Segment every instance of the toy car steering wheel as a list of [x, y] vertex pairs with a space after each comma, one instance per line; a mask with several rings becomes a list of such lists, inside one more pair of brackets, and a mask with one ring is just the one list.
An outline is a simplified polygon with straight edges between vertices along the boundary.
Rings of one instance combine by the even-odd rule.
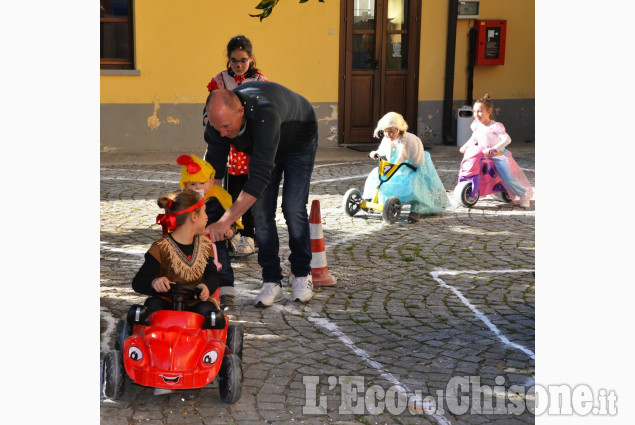
[[173, 309], [178, 311], [182, 311], [185, 301], [196, 298], [201, 294], [202, 290], [197, 286], [170, 283], [170, 289], [163, 297], [172, 301], [173, 303]]

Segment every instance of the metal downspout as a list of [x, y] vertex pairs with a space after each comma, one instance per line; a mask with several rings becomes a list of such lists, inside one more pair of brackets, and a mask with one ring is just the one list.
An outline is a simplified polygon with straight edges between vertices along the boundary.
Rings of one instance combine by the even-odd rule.
[[446, 59], [445, 70], [444, 93], [443, 107], [442, 128], [442, 139], [444, 145], [452, 145], [456, 144], [456, 139], [454, 134], [453, 117], [453, 97], [454, 75], [457, 25], [458, 13], [458, 0], [448, 0], [449, 6], [447, 35], [446, 48]]
[[473, 81], [475, 62], [477, 44], [477, 29], [474, 27], [472, 27], [469, 32], [468, 64], [468, 70], [467, 93], [467, 98], [466, 105], [471, 106], [473, 105]]

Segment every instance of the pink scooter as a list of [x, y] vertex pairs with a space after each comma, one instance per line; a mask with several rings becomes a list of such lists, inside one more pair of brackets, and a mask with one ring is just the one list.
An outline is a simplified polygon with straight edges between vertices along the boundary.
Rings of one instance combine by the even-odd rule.
[[[457, 203], [469, 208], [475, 205], [480, 196], [484, 196], [494, 194], [494, 197], [503, 202], [510, 202], [511, 199], [502, 183], [501, 179], [497, 174], [494, 167], [494, 162], [490, 159], [485, 157], [480, 146], [476, 145], [472, 145], [466, 149], [459, 171], [458, 183], [454, 190], [454, 198]], [[490, 156], [499, 155], [503, 154], [494, 150], [490, 150]]]

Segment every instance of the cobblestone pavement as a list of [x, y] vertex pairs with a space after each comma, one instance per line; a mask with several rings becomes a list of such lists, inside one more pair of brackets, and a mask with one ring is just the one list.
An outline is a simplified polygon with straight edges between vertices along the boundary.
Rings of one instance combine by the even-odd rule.
[[[534, 422], [534, 417], [524, 406], [524, 392], [534, 383], [534, 329], [535, 193], [529, 210], [483, 198], [471, 209], [454, 206], [443, 216], [425, 218], [415, 225], [406, 223], [404, 213], [394, 225], [383, 224], [380, 213], [346, 216], [341, 209], [342, 196], [351, 187], [363, 188], [364, 179], [376, 164], [360, 154], [323, 159], [318, 153], [308, 208], [314, 199], [319, 199], [329, 272], [338, 279], [336, 288], [315, 288], [315, 296], [306, 306], [290, 301], [290, 287], [284, 284], [285, 299], [266, 310], [251, 305], [262, 284], [256, 255], [233, 261], [238, 297], [230, 318], [245, 325], [243, 397], [232, 406], [221, 402], [217, 385], [155, 397], [153, 390], [127, 382], [122, 400], [101, 399], [101, 424], [321, 424], [326, 423], [349, 424], [522, 424]], [[151, 243], [160, 237], [160, 228], [153, 224], [158, 211], [156, 197], [178, 188], [179, 171], [174, 155], [161, 164], [146, 163], [110, 165], [101, 160], [101, 353], [114, 348], [114, 326], [131, 305], [145, 299], [132, 291], [130, 283]], [[509, 397], [501, 401], [517, 414], [480, 413], [466, 386], [461, 387], [463, 402], [452, 391], [453, 383], [473, 376], [472, 389], [481, 386]], [[432, 146], [431, 157], [451, 198], [461, 157], [456, 147]], [[535, 176], [533, 144], [509, 147], [533, 184]], [[429, 412], [431, 399], [437, 403], [436, 413], [413, 413], [400, 402], [404, 399], [424, 400]], [[279, 211], [278, 220], [283, 260], [288, 257], [284, 219]], [[511, 386], [521, 389], [518, 399], [509, 395]], [[355, 393], [350, 410], [340, 410]], [[351, 382], [360, 384], [357, 392], [351, 391]]]

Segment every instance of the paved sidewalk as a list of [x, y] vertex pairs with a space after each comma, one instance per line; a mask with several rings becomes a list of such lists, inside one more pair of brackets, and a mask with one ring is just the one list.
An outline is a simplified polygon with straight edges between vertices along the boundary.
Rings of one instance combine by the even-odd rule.
[[[325, 424], [534, 424], [534, 416], [526, 410], [524, 392], [515, 397], [509, 389], [528, 389], [534, 381], [535, 259], [535, 186], [531, 209], [526, 210], [484, 197], [471, 209], [454, 206], [441, 216], [425, 218], [415, 225], [406, 223], [405, 214], [393, 225], [384, 224], [379, 213], [348, 216], [341, 210], [342, 196], [350, 187], [362, 188], [365, 178], [377, 163], [368, 159], [366, 153], [343, 148], [319, 148], [309, 202], [319, 199], [329, 272], [339, 280], [335, 288], [316, 288], [314, 298], [306, 305], [291, 302], [289, 285], [282, 287], [286, 298], [267, 309], [254, 308], [252, 301], [261, 287], [260, 270], [255, 255], [233, 262], [238, 298], [230, 317], [245, 326], [244, 359], [244, 385], [241, 399], [233, 405], [222, 404], [216, 385], [155, 397], [152, 390], [127, 382], [122, 400], [101, 400], [101, 425], [138, 424]], [[101, 153], [101, 248], [101, 352], [114, 348], [114, 326], [131, 304], [144, 302], [145, 297], [131, 291], [130, 283], [151, 243], [160, 237], [160, 228], [152, 223], [159, 212], [155, 199], [177, 188], [180, 168], [174, 161], [182, 152], [145, 152], [141, 154]], [[457, 402], [456, 383], [471, 381], [473, 388], [493, 389], [509, 398], [500, 401], [510, 409], [507, 413], [479, 411], [479, 403], [470, 401], [470, 391], [462, 394], [467, 397], [466, 413]], [[451, 198], [461, 157], [457, 147], [432, 145], [429, 153]], [[534, 144], [514, 142], [508, 147], [533, 184], [535, 180]], [[432, 411], [431, 400], [442, 403], [443, 411], [416, 415], [393, 400], [426, 400], [427, 411]], [[288, 257], [286, 226], [280, 211], [278, 217], [282, 260]], [[347, 411], [345, 401], [355, 394], [358, 398]]]
[[[152, 165], [167, 164], [172, 165], [176, 163], [176, 158], [185, 152], [180, 150], [164, 151], [152, 151], [132, 152], [116, 151], [100, 152], [100, 158], [101, 166], [126, 165]], [[367, 155], [371, 148], [366, 146], [350, 148], [340, 147], [336, 148], [326, 147], [318, 147], [316, 158], [316, 163], [327, 162], [368, 160]], [[440, 145], [431, 145], [424, 147], [430, 152], [434, 159], [441, 156], [460, 157], [458, 153], [458, 147], [454, 146]], [[514, 153], [530, 154], [534, 154], [534, 143], [522, 142], [516, 142], [509, 147]], [[205, 149], [203, 146], [200, 151], [188, 152], [185, 153], [194, 154], [200, 157], [204, 157]]]

